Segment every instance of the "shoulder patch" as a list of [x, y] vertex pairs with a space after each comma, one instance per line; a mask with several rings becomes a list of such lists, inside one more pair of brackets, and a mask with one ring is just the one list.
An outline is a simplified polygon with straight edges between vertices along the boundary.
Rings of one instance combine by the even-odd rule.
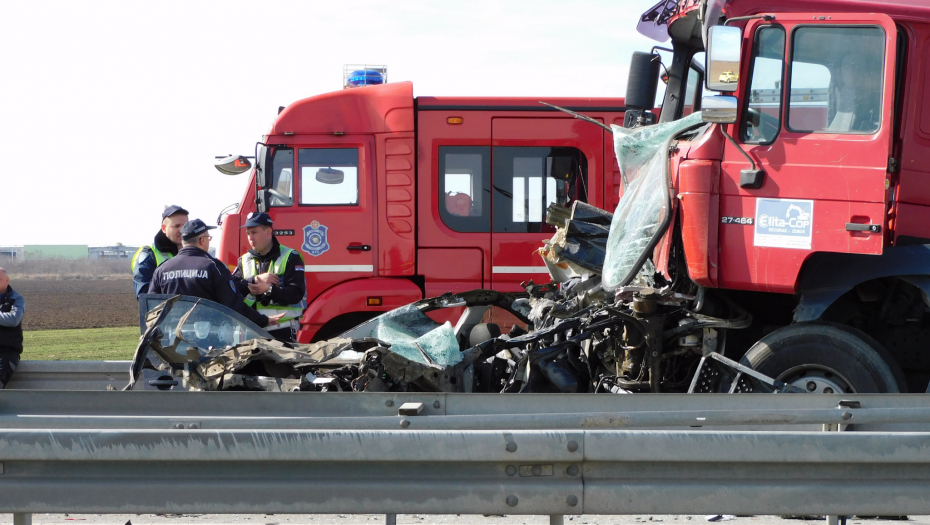
[[237, 288], [233, 280], [229, 280], [228, 283], [231, 289], [234, 293], [238, 292]]
[[301, 272], [305, 271], [304, 266], [295, 266], [294, 269], [296, 271], [301, 271]]

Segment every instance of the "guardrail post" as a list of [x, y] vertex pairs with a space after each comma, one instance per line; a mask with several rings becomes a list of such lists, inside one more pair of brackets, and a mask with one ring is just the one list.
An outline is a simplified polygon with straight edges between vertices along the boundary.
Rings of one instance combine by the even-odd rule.
[[550, 525], [564, 525], [564, 516], [562, 515], [550, 515], [549, 518]]
[[386, 514], [385, 517], [385, 524], [388, 525], [396, 525], [396, 514]]
[[32, 513], [13, 513], [13, 525], [32, 525]]
[[[826, 517], [827, 525], [846, 525], [846, 516], [828, 515]], [[823, 431], [828, 432], [844, 432], [849, 425], [840, 424], [823, 424]], [[857, 401], [851, 401], [843, 400], [838, 404], [837, 409], [845, 409], [847, 410], [860, 408], [860, 403]], [[851, 414], [844, 412], [843, 417], [844, 420], [850, 419]]]

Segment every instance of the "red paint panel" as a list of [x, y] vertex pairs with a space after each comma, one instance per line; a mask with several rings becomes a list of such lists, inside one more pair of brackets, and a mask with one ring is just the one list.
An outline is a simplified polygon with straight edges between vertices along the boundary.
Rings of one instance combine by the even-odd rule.
[[241, 222], [241, 215], [238, 213], [228, 215], [224, 218], [219, 235], [220, 242], [217, 244], [216, 257], [223, 262], [229, 267], [235, 268], [237, 264], [238, 258], [244, 251], [239, 249], [239, 238]]
[[[896, 199], [900, 202], [924, 205], [930, 205], [930, 165], [927, 161], [930, 156], [930, 84], [930, 61], [911, 58], [905, 88], [902, 116], [903, 122], [902, 142]], [[930, 24], [910, 24], [906, 26], [914, 32], [909, 37], [909, 48], [906, 54], [910, 57], [927, 57], [930, 52]], [[930, 237], [930, 231], [925, 228], [923, 237]]]
[[[880, 224], [884, 214], [884, 205], [880, 203], [843, 202], [838, 201], [815, 201], [813, 205], [813, 229], [811, 250], [799, 249], [760, 247], [754, 246], [754, 225], [720, 224], [720, 244], [723, 248], [720, 255], [719, 286], [726, 288], [791, 293], [796, 291], [797, 277], [804, 261], [813, 252], [880, 253], [883, 240], [881, 234], [872, 235], [862, 232], [849, 232], [844, 228], [847, 222]], [[726, 197], [721, 199], [721, 217], [755, 217], [756, 199], [751, 197]]]
[[448, 249], [419, 249], [418, 254], [420, 272], [425, 278], [425, 293], [427, 297], [434, 297], [449, 292], [456, 293], [481, 288], [483, 280], [482, 268], [483, 264], [483, 252], [479, 249]]
[[885, 182], [889, 152], [889, 133], [881, 133], [869, 136], [857, 135], [833, 135], [822, 133], [791, 133], [784, 130], [773, 144], [765, 146], [747, 145], [742, 146], [766, 172], [765, 182], [759, 190], [739, 188], [740, 170], [749, 167], [748, 161], [728, 142], [725, 147], [721, 193], [729, 195], [752, 195], [757, 197], [842, 200], [876, 202], [884, 202], [886, 197]]
[[718, 258], [717, 239], [719, 228], [719, 198], [716, 181], [719, 181], [719, 162], [707, 160], [685, 160], [679, 166], [679, 202], [681, 231], [684, 250], [689, 275], [697, 284], [707, 287], [717, 287]]
[[399, 82], [381, 85], [335, 91], [303, 99], [290, 105], [280, 113], [272, 127], [270, 134], [294, 133], [298, 135], [312, 133], [373, 133], [414, 132], [413, 90], [411, 82]]
[[898, 204], [894, 232], [896, 243], [899, 236], [908, 236], [922, 238], [930, 238], [930, 207], [908, 204]]
[[378, 228], [378, 236], [380, 249], [378, 253], [378, 276], [414, 276], [416, 251], [414, 232], [415, 216], [414, 158], [415, 138], [413, 132], [376, 135], [376, 148], [378, 152], [377, 179], [379, 205]]

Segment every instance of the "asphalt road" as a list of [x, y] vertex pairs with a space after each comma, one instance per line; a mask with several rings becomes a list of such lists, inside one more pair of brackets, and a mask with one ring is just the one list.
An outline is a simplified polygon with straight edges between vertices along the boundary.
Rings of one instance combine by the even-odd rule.
[[[385, 515], [308, 515], [276, 514], [240, 515], [201, 514], [162, 515], [36, 514], [32, 516], [34, 525], [58, 524], [65, 525], [149, 525], [199, 524], [206, 525], [232, 524], [241, 525], [270, 525], [301, 524], [324, 525], [369, 525], [385, 523]], [[728, 525], [826, 525], [826, 520], [809, 517], [805, 519], [787, 519], [776, 516], [725, 517], [715, 520], [703, 515], [611, 516], [583, 515], [585, 516], [564, 516], [564, 525], [651, 525], [655, 523], [666, 525], [708, 525], [712, 523], [724, 523]], [[397, 525], [424, 525], [433, 523], [447, 525], [549, 525], [549, 516], [525, 516], [437, 515], [403, 514], [396, 517]], [[930, 516], [910, 516], [907, 521], [897, 520], [850, 518], [846, 525], [930, 525]], [[13, 524], [13, 514], [0, 514], [0, 523]]]

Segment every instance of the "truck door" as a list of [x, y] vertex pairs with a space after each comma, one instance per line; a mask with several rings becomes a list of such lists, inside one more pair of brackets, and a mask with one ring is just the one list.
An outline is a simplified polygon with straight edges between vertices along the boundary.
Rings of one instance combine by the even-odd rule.
[[[269, 213], [273, 219], [276, 236], [282, 244], [300, 252], [305, 262], [308, 301], [339, 282], [372, 276], [375, 271], [376, 235], [371, 170], [371, 140], [354, 140], [341, 143], [275, 148], [271, 155]], [[247, 240], [241, 244], [248, 249]]]
[[491, 285], [493, 289], [503, 291], [521, 291], [520, 282], [532, 279], [538, 283], [550, 280], [547, 269], [537, 252], [543, 241], [550, 238], [556, 229], [545, 223], [546, 208], [553, 202], [569, 207], [575, 199], [603, 207], [602, 180], [603, 130], [595, 125], [571, 118], [494, 118], [492, 124], [492, 182]]
[[744, 32], [744, 56], [749, 55], [740, 74], [741, 119], [728, 130], [765, 173], [761, 186], [753, 189], [739, 174], [750, 164], [729, 142], [726, 146], [721, 167], [721, 286], [739, 288], [752, 283], [772, 291], [792, 292], [800, 266], [810, 253], [818, 251], [871, 254], [882, 253], [889, 189], [888, 166], [891, 157], [894, 72], [897, 32], [891, 18], [877, 14], [840, 14], [826, 15], [778, 14], [774, 21], [751, 20]]

